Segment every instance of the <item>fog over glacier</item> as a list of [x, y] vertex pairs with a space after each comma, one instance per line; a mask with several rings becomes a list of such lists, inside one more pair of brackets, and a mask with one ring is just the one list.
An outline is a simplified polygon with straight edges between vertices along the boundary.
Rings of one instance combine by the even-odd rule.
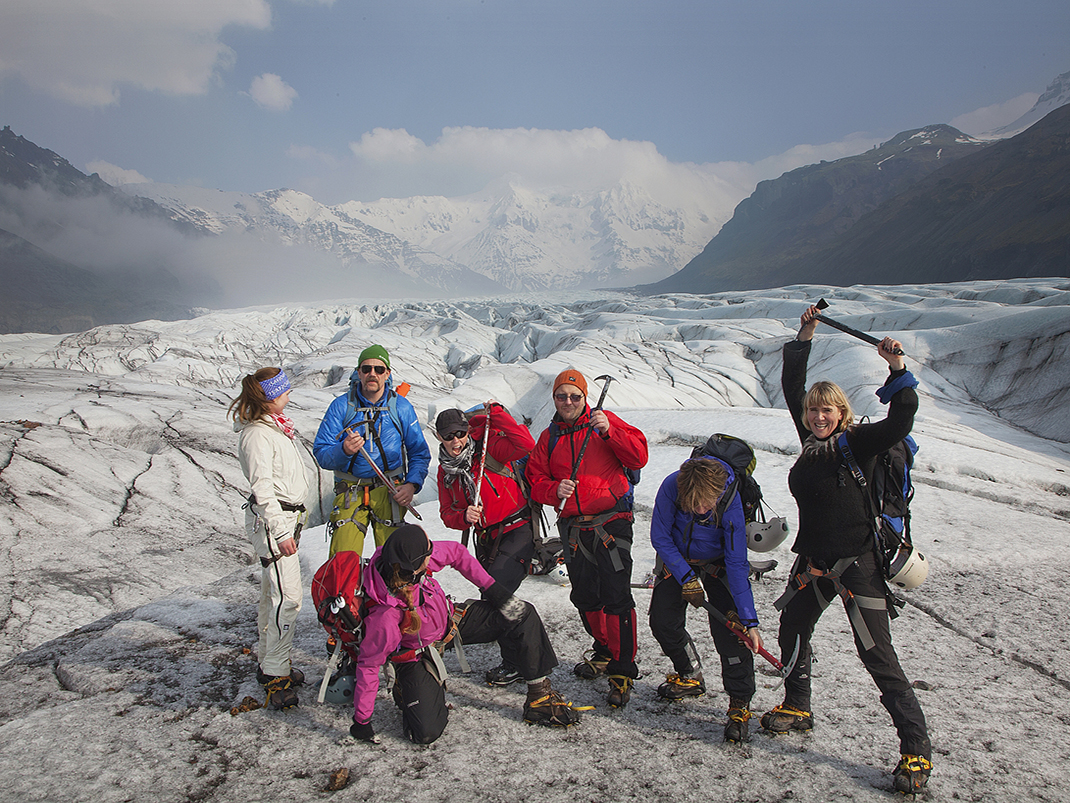
[[[259, 570], [244, 536], [241, 506], [247, 493], [226, 408], [242, 375], [264, 365], [282, 365], [295, 383], [288, 412], [309, 442], [329, 401], [343, 390], [360, 351], [372, 342], [385, 345], [424, 425], [441, 409], [497, 399], [537, 435], [550, 420], [550, 380], [570, 365], [593, 377], [612, 375], [606, 406], [646, 432], [652, 456], [637, 488], [635, 581], [654, 565], [648, 537], [651, 505], [660, 481], [713, 431], [739, 435], [754, 445], [767, 508], [796, 522], [786, 478], [799, 444], [779, 390], [780, 350], [809, 302], [825, 297], [829, 316], [860, 330], [899, 338], [920, 384], [913, 533], [932, 570], [892, 625], [895, 644], [928, 718], [935, 751], [930, 800], [1065, 800], [1070, 792], [1070, 602], [1067, 595], [1070, 554], [1070, 281], [1052, 279], [907, 287], [797, 287], [704, 296], [601, 294], [410, 302], [364, 300], [210, 312], [192, 320], [107, 326], [68, 336], [0, 335], [0, 660], [0, 787], [11, 801], [187, 801], [322, 800], [329, 773], [346, 766], [351, 780], [338, 799], [529, 801], [887, 801], [898, 741], [855, 652], [846, 617], [837, 605], [824, 614], [814, 638], [814, 731], [772, 738], [757, 731], [740, 747], [720, 743], [725, 707], [711, 637], [698, 614], [688, 617], [710, 680], [707, 696], [674, 705], [657, 700], [654, 690], [671, 669], [645, 624], [649, 591], [637, 588], [641, 677], [627, 709], [607, 709], [602, 681], [581, 681], [569, 671], [589, 642], [563, 588], [546, 578], [528, 578], [518, 593], [540, 609], [561, 662], [553, 682], [575, 704], [596, 706], [568, 732], [522, 724], [523, 689], [486, 687], [481, 674], [499, 661], [494, 645], [465, 647], [473, 672], [465, 676], [448, 654], [450, 723], [440, 741], [426, 748], [406, 743], [389, 696], [381, 693], [373, 720], [384, 741], [378, 746], [340, 744], [352, 711], [315, 702], [315, 689], [305, 687], [298, 710], [230, 712], [245, 696], [263, 697], [253, 675]], [[874, 393], [887, 370], [872, 346], [820, 325], [808, 375], [840, 382], [861, 414], [885, 415]], [[322, 524], [331, 503], [331, 476], [320, 471], [301, 553], [306, 584], [327, 555]], [[323, 633], [307, 598], [298, 623], [294, 661], [316, 683], [326, 664]], [[791, 562], [790, 540], [771, 554], [780, 566], [754, 587], [766, 643], [775, 645], [775, 610]], [[416, 502], [432, 538], [458, 538], [438, 521], [434, 467]], [[753, 708], [762, 712], [783, 699], [763, 664]], [[453, 571], [439, 576], [446, 590], [464, 599], [473, 589]]]

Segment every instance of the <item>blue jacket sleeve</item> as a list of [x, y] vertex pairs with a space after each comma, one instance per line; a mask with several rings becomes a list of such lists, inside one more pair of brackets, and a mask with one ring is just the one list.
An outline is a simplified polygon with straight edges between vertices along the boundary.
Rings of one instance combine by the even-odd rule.
[[339, 439], [342, 429], [347, 406], [347, 396], [343, 395], [334, 399], [325, 413], [317, 432], [313, 446], [313, 454], [322, 469], [332, 471], [349, 471], [350, 456], [346, 455], [342, 447], [342, 443]]
[[675, 539], [673, 529], [680, 512], [677, 507], [677, 476], [679, 472], [674, 472], [664, 479], [656, 495], [651, 521], [651, 544], [671, 574], [681, 585], [696, 576], [694, 569], [688, 564]]
[[427, 476], [431, 460], [431, 455], [427, 442], [412, 405], [405, 398], [397, 398], [397, 411], [402, 424], [408, 462], [405, 481], [413, 484], [418, 492], [422, 488]]
[[743, 508], [739, 495], [737, 493], [721, 521], [724, 543], [724, 556], [728, 586], [741, 621], [747, 627], [758, 626], [758, 620], [749, 578], [749, 564], [747, 550], [747, 541]]

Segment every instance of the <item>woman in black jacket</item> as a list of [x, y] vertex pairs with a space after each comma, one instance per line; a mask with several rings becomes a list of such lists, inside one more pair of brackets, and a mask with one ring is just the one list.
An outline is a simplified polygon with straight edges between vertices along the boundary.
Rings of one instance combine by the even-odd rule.
[[797, 339], [784, 344], [782, 390], [802, 443], [802, 452], [789, 473], [789, 486], [799, 508], [798, 535], [792, 549], [798, 554], [786, 593], [776, 602], [781, 612], [779, 643], [786, 661], [799, 639], [799, 659], [785, 682], [785, 701], [761, 717], [762, 728], [775, 733], [812, 729], [814, 720], [811, 710], [811, 637], [818, 618], [837, 594], [843, 599], [852, 627], [858, 653], [877, 686], [898, 733], [902, 757], [893, 774], [896, 791], [915, 794], [926, 784], [931, 770], [931, 746], [924, 715], [892, 645], [884, 577], [875, 542], [872, 506], [844, 459], [838, 441], [842, 432], [861, 471], [870, 480], [878, 456], [910, 433], [918, 405], [917, 382], [905, 367], [899, 342], [885, 337], [877, 351], [890, 366], [890, 375], [878, 394], [890, 407], [885, 420], [855, 425], [849, 401], [837, 384], [816, 382], [804, 396], [807, 363], [819, 310], [813, 305], [803, 314]]

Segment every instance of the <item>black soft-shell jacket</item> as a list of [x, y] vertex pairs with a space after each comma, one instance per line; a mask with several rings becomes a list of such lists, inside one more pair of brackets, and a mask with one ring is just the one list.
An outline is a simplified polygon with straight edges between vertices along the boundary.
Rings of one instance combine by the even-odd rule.
[[[812, 342], [792, 340], [785, 344], [783, 351], [782, 390], [804, 449], [789, 473], [789, 488], [797, 503], [799, 512], [798, 535], [791, 550], [829, 567], [841, 558], [859, 556], [873, 547], [873, 523], [864, 493], [844, 461], [836, 444], [836, 435], [813, 444], [814, 448], [806, 448], [806, 441], [813, 436], [803, 425], [807, 364]], [[847, 432], [847, 440], [857, 462], [868, 482], [872, 477], [877, 456], [911, 433], [919, 398], [912, 387], [904, 387], [891, 398], [887, 417], [881, 421], [856, 425]], [[891, 372], [886, 385], [907, 372], [903, 370]]]

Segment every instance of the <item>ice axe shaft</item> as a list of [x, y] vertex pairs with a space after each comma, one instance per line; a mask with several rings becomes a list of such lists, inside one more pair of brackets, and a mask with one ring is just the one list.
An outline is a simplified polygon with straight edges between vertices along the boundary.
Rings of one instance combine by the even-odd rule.
[[[394, 501], [398, 503], [396, 486], [387, 477], [374, 461], [362, 443], [360, 448], [360, 452], [366, 461], [372, 468]], [[422, 521], [422, 517], [414, 507], [410, 505], [401, 505], [416, 517], [416, 519]], [[346, 427], [339, 436], [339, 440], [344, 439], [347, 433], [352, 434], [356, 434], [351, 427]]]
[[[579, 452], [573, 466], [569, 479], [575, 481], [577, 477], [580, 466], [594, 427], [588, 424]], [[596, 407], [592, 408], [591, 413], [597, 410], [601, 410], [608, 392], [608, 388], [613, 379], [610, 375], [603, 375], [595, 378], [595, 383], [604, 379], [604, 384]], [[566, 499], [561, 499], [556, 509], [559, 514], [563, 509]]]
[[[757, 653], [774, 667], [782, 682], [790, 674], [796, 663], [800, 650], [800, 642], [797, 636], [795, 651], [787, 666], [770, 653], [763, 647], [758, 648]], [[740, 626], [731, 622], [728, 617], [716, 608], [708, 600], [703, 600], [702, 605], [714, 619], [718, 621], [725, 627], [742, 639], [744, 631], [740, 630]]]
[[[881, 340], [878, 338], [829, 318], [821, 314], [816, 314], [815, 319], [823, 323], [866, 342], [872, 345], [880, 346]], [[830, 305], [822, 298], [814, 305], [819, 309], [825, 309]], [[895, 348], [892, 353], [902, 356], [903, 352], [900, 348]]]

